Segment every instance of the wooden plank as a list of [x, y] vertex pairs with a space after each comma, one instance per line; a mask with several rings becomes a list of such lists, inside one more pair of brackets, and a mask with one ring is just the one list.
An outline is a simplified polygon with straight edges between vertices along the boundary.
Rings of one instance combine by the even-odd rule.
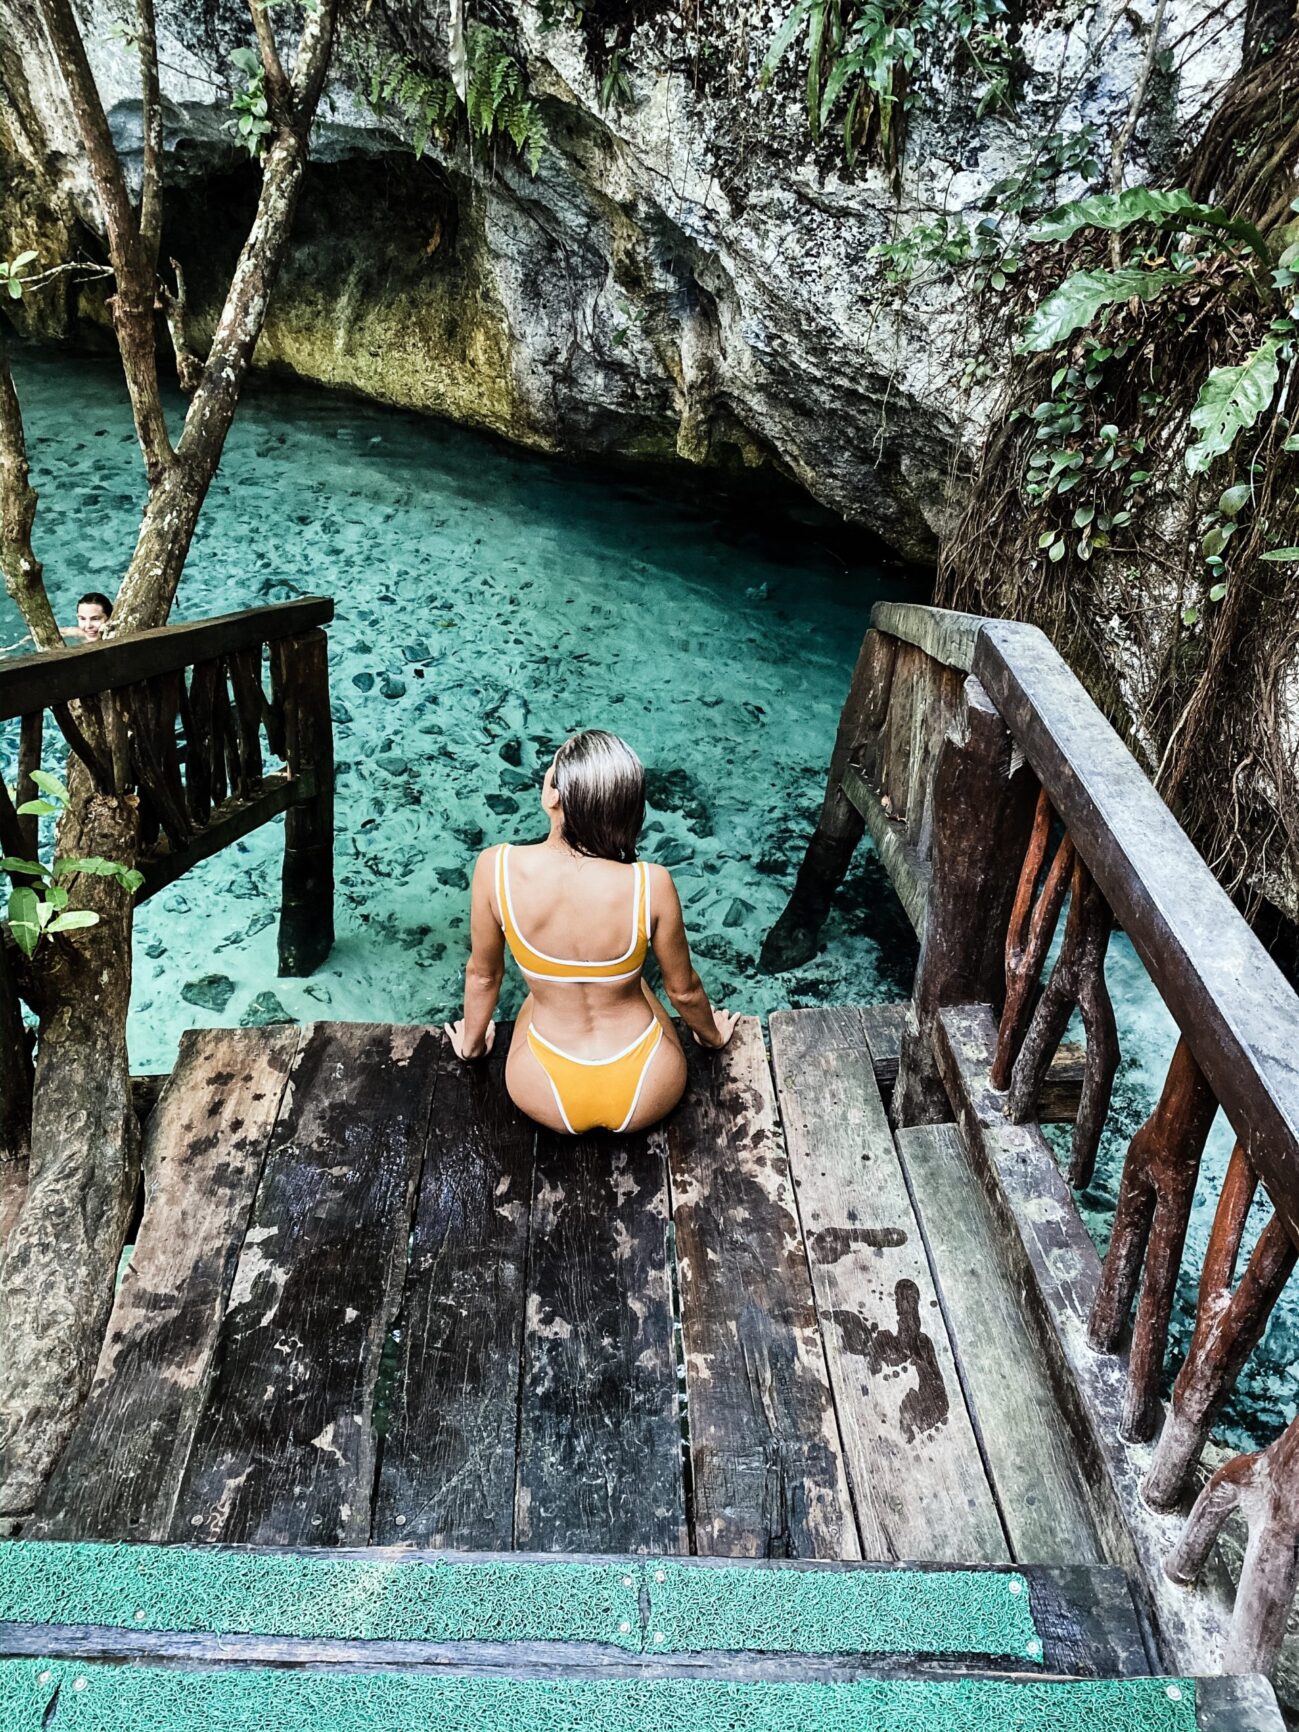
[[899, 1002], [861, 1008], [861, 1020], [877, 1083], [883, 1091], [891, 1088], [896, 1079], [900, 1056], [902, 1036], [905, 1028], [909, 1002], [904, 1000]]
[[905, 822], [890, 817], [885, 811], [878, 795], [855, 766], [849, 766], [844, 775], [843, 787], [846, 797], [862, 817], [875, 848], [918, 937], [923, 938], [930, 875], [928, 866], [907, 842]]
[[1165, 1658], [1174, 1670], [1217, 1663], [1229, 1621], [1232, 1591], [1226, 1572], [1214, 1560], [1197, 1594], [1172, 1585], [1162, 1567], [1181, 1534], [1182, 1516], [1157, 1513], [1144, 1502], [1140, 1488], [1152, 1465], [1151, 1445], [1122, 1443], [1118, 1430], [1127, 1378], [1127, 1353], [1097, 1354], [1087, 1342], [1087, 1325], [1099, 1276], [1099, 1260], [1051, 1151], [1036, 1126], [1010, 1124], [1004, 1113], [1005, 1095], [992, 1089], [987, 1075], [996, 1043], [996, 1026], [989, 1006], [958, 1006], [941, 1011], [936, 1027], [936, 1055], [959, 1121], [963, 1144], [991, 1205], [1003, 1254], [1024, 1297], [1024, 1311], [1072, 1436], [1093, 1521], [1109, 1556], [1140, 1575], [1150, 1596]]
[[117, 1295], [91, 1390], [76, 1427], [24, 1533], [27, 1538], [164, 1540], [168, 1535], [185, 1465], [212, 1375], [216, 1343], [268, 1142], [299, 1041], [296, 1026], [261, 1029], [192, 1031], [183, 1036], [177, 1064], [148, 1120], [144, 1150], [145, 1208], [134, 1252]]
[[252, 1542], [336, 1544], [369, 1536], [375, 1464], [373, 1401], [383, 1344], [399, 1303], [415, 1189], [427, 1137], [439, 1038], [431, 1028], [323, 1023], [310, 1026], [300, 1045], [270, 1145], [219, 1340], [219, 1367], [196, 1437], [173, 1523], [172, 1538]]
[[0, 720], [177, 671], [248, 646], [267, 643], [330, 622], [335, 608], [331, 597], [305, 597], [293, 601], [150, 630], [0, 662]]
[[502, 1082], [512, 1028], [503, 1023], [486, 1065], [465, 1065], [443, 1040], [401, 1319], [401, 1339], [392, 1406], [384, 1441], [372, 1533], [373, 1543], [480, 1549], [511, 1548], [513, 1535], [519, 1369], [526, 1291], [526, 1262], [535, 1128], [511, 1103]]
[[770, 1025], [777, 1089], [852, 1491], [866, 1555], [880, 1560], [911, 1558], [956, 1562], [1001, 1562], [1010, 1554], [966, 1404], [947, 1331], [864, 1038], [855, 1052], [823, 1041], [824, 1016], [816, 1009], [772, 1013]]
[[743, 1016], [722, 1053], [706, 1053], [686, 1035], [692, 1084], [667, 1126], [690, 1421], [695, 1550], [704, 1555], [857, 1559], [861, 1554], [844, 1471], [843, 1456], [760, 1023]]
[[520, 1395], [518, 1476], [515, 1509], [515, 1543], [520, 1549], [555, 1551], [593, 1550], [674, 1552], [688, 1549], [667, 1239], [668, 1214], [666, 1144], [661, 1127], [639, 1135], [563, 1137], [542, 1130], [537, 1137], [530, 1234], [527, 1314]]
[[217, 853], [281, 813], [315, 797], [315, 772], [305, 771], [295, 777], [287, 769], [264, 777], [250, 797], [232, 796], [211, 810], [208, 822], [180, 849], [172, 849], [164, 839], [156, 849], [141, 857], [139, 864], [146, 880], [136, 897], [141, 902], [169, 885], [198, 862]]
[[930, 1125], [899, 1131], [896, 1140], [934, 1269], [939, 1294], [1015, 1559], [1039, 1563], [1101, 1563], [1105, 1558], [1080, 1489], [1081, 1468], [1036, 1344], [1024, 1320], [1022, 1302], [1010, 1271], [1003, 1266], [994, 1224], [979, 1181], [970, 1167], [955, 1125]]
[[1299, 999], [1095, 704], [1044, 635], [1034, 627], [991, 621], [981, 629], [974, 670], [1004, 716], [1120, 925], [1130, 938], [1291, 1233], [1299, 1239], [1299, 1067], [1291, 1034], [1299, 1017]]
[[987, 623], [983, 617], [913, 603], [879, 602], [872, 607], [871, 623], [873, 629], [920, 648], [931, 658], [963, 673], [970, 672], [979, 631]]

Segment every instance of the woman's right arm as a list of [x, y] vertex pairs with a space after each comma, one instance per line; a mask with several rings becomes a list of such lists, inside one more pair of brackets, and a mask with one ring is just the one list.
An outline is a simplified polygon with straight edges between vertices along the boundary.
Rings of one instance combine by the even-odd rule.
[[726, 1046], [735, 1027], [736, 1017], [727, 1011], [713, 1009], [691, 959], [679, 897], [669, 872], [662, 866], [650, 865], [651, 903], [653, 914], [652, 946], [661, 971], [664, 989], [673, 1007], [691, 1029], [700, 1044], [713, 1049]]

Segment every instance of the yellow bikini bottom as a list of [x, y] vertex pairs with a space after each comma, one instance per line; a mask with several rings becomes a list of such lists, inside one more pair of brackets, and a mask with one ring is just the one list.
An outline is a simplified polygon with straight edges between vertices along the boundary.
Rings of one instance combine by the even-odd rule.
[[631, 1046], [604, 1060], [577, 1059], [551, 1044], [530, 1025], [527, 1032], [528, 1044], [547, 1076], [562, 1120], [570, 1134], [582, 1134], [597, 1127], [621, 1133], [635, 1114], [647, 1071], [663, 1036], [663, 1027], [657, 1017]]

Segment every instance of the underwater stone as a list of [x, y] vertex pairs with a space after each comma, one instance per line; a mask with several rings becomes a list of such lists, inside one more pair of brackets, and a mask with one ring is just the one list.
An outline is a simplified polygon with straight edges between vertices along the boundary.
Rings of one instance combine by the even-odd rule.
[[684, 842], [671, 839], [654, 848], [657, 862], [667, 867], [678, 866], [693, 858], [693, 850]]
[[462, 890], [467, 889], [469, 884], [468, 874], [463, 867], [440, 867], [435, 869], [435, 876], [439, 883], [447, 887]]
[[646, 797], [649, 805], [660, 811], [677, 812], [699, 836], [711, 836], [713, 832], [710, 809], [695, 777], [682, 767], [669, 770], [647, 769], [645, 776]]
[[367, 670], [353, 674], [351, 684], [363, 693], [371, 691], [375, 683], [375, 675]]
[[185, 983], [180, 991], [182, 999], [193, 1005], [219, 1013], [224, 1011], [235, 990], [234, 982], [227, 976], [217, 973], [211, 973]]
[[494, 813], [499, 816], [516, 815], [519, 810], [519, 802], [510, 795], [494, 793], [488, 793], [485, 798], [485, 802]]
[[389, 673], [385, 673], [382, 677], [380, 683], [380, 689], [382, 696], [388, 699], [395, 699], [405, 695], [407, 688], [405, 681]]
[[742, 897], [734, 897], [730, 902], [723, 917], [723, 928], [734, 928], [743, 925], [746, 921], [755, 911], [753, 905]]
[[522, 743], [517, 737], [511, 737], [503, 742], [499, 749], [499, 755], [504, 762], [516, 768], [522, 767]]
[[452, 824], [450, 828], [453, 836], [467, 847], [472, 848], [480, 848], [483, 844], [485, 837], [483, 829], [477, 823], [465, 823], [460, 825]]
[[346, 724], [352, 721], [352, 715], [345, 705], [335, 699], [330, 706], [332, 720], [340, 724]]
[[297, 1020], [284, 1007], [273, 991], [262, 991], [251, 1000], [240, 1018], [240, 1026], [245, 1028], [262, 1027], [293, 1022]]
[[405, 773], [409, 767], [407, 759], [397, 754], [382, 754], [375, 759], [375, 764], [387, 774], [396, 776]]

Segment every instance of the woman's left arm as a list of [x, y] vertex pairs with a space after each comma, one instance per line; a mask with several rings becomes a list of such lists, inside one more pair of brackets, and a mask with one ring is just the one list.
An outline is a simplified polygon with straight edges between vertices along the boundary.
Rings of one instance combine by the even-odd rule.
[[496, 850], [487, 850], [480, 854], [475, 867], [471, 896], [471, 953], [466, 969], [463, 1018], [445, 1026], [456, 1056], [468, 1060], [481, 1058], [491, 1051], [495, 1031], [494, 1016], [504, 975], [504, 936], [491, 905], [491, 887]]

